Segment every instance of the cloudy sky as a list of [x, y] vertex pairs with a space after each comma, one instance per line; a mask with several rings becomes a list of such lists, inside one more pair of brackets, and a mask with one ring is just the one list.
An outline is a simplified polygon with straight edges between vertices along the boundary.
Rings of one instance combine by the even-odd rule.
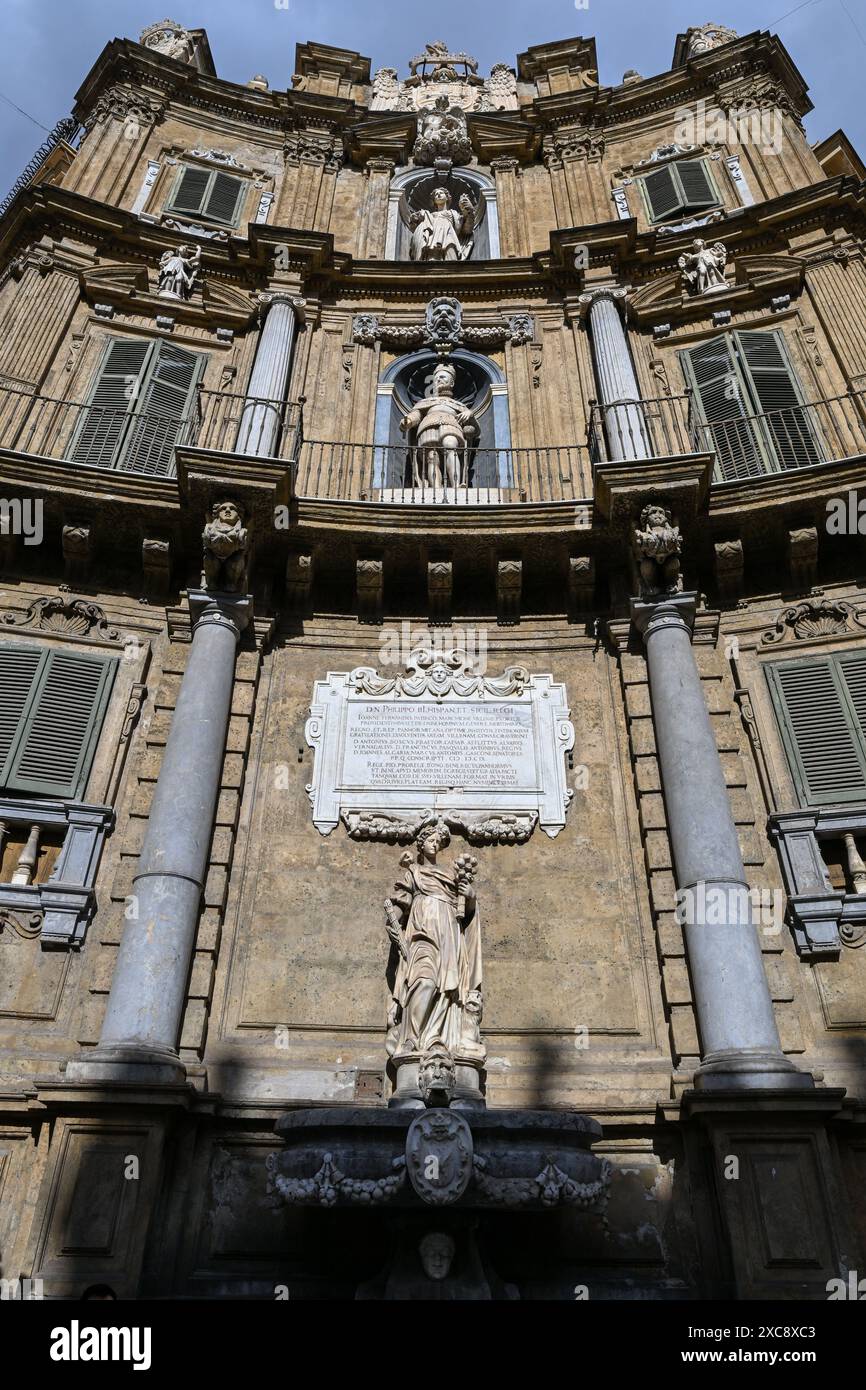
[[425, 41], [439, 38], [478, 57], [482, 75], [498, 60], [513, 66], [516, 55], [531, 45], [576, 35], [596, 36], [602, 86], [619, 82], [628, 67], [648, 76], [668, 69], [677, 32], [712, 19], [745, 33], [764, 28], [778, 33], [807, 82], [815, 110], [807, 119], [808, 136], [814, 141], [842, 127], [862, 155], [866, 156], [866, 106], [862, 94], [866, 67], [866, 0], [681, 0], [434, 0], [286, 0], [164, 0], [102, 0], [1, 0], [5, 43], [0, 54], [0, 196], [8, 189], [44, 137], [37, 126], [7, 103], [11, 101], [46, 128], [69, 112], [75, 92], [106, 42], [116, 36], [138, 37], [143, 27], [169, 14], [184, 25], [206, 27], [219, 76], [242, 83], [262, 71], [275, 90], [290, 87], [296, 42], [311, 40], [358, 50], [372, 59], [373, 67], [394, 66], [405, 76], [407, 59], [422, 49]]

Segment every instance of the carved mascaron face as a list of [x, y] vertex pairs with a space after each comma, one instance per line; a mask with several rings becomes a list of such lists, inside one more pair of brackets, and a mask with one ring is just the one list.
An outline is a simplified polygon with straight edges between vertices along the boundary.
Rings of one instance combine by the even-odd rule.
[[455, 1254], [455, 1245], [453, 1239], [445, 1233], [434, 1232], [424, 1237], [419, 1246], [419, 1254], [422, 1267], [427, 1277], [439, 1283], [448, 1277]]
[[223, 528], [230, 530], [240, 526], [241, 520], [238, 510], [232, 502], [223, 502], [216, 507], [214, 513], [214, 521]]

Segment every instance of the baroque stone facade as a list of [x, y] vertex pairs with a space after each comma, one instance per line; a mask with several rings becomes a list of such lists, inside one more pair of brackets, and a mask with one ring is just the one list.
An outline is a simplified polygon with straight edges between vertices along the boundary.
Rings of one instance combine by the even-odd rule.
[[[0, 233], [0, 1262], [60, 1298], [106, 1281], [123, 1297], [272, 1297], [289, 1267], [291, 1298], [573, 1298], [577, 1276], [595, 1299], [826, 1298], [829, 1281], [866, 1264], [866, 868], [866, 606], [862, 596], [866, 169], [842, 133], [810, 146], [801, 123], [810, 99], [779, 38], [705, 23], [677, 37], [670, 71], [601, 88], [593, 39], [541, 43], [484, 75], [472, 55], [433, 41], [399, 73], [355, 52], [304, 42], [288, 92], [220, 80], [203, 31], [165, 20], [109, 44], [78, 91], [74, 121], [13, 193]], [[123, 1172], [131, 1154], [142, 1164], [134, 1202]]]

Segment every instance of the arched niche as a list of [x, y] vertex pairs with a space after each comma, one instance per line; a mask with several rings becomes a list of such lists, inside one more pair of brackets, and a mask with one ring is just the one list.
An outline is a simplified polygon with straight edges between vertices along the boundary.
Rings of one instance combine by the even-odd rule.
[[460, 198], [465, 192], [480, 206], [481, 214], [476, 226], [473, 249], [468, 259], [475, 261], [501, 258], [501, 253], [495, 187], [493, 180], [478, 171], [462, 168], [451, 169], [447, 175], [441, 175], [428, 167], [404, 171], [391, 180], [385, 258], [398, 261], [411, 259], [409, 249], [411, 230], [404, 220], [403, 211], [407, 206], [415, 210], [430, 209], [433, 190], [443, 185], [451, 194], [452, 206], [456, 208]]
[[[511, 486], [510, 464], [511, 433], [506, 380], [499, 367], [488, 357], [459, 348], [448, 354], [448, 362], [456, 371], [455, 395], [473, 410], [479, 424], [479, 436], [468, 459], [469, 486], [474, 489], [495, 489]], [[411, 450], [399, 422], [418, 400], [430, 393], [434, 368], [441, 359], [431, 350], [425, 349], [396, 359], [384, 373], [378, 386], [374, 441], [375, 448], [374, 488], [407, 489], [412, 484]]]

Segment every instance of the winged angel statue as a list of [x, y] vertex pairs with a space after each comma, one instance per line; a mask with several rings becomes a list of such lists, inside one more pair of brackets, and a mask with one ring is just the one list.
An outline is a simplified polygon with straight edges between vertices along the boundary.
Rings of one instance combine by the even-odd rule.
[[678, 265], [683, 274], [683, 278], [691, 292], [698, 295], [727, 288], [723, 270], [727, 261], [727, 250], [720, 241], [709, 246], [701, 239], [694, 239], [691, 251], [678, 258]]

